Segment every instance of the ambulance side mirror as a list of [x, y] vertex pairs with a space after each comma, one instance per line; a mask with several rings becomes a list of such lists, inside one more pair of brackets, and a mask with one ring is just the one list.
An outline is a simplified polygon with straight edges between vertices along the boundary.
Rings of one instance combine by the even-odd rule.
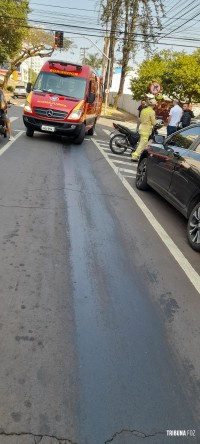
[[95, 93], [90, 92], [90, 94], [89, 94], [87, 102], [90, 104], [94, 103], [95, 99]]
[[26, 92], [29, 93], [30, 93], [32, 89], [32, 83], [30, 82], [27, 83]]

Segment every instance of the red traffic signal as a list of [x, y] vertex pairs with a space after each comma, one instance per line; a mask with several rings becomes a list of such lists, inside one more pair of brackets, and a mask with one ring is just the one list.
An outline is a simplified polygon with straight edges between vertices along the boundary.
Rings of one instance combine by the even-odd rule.
[[55, 31], [55, 33], [54, 46], [58, 48], [63, 48], [63, 34], [65, 34], [61, 31]]

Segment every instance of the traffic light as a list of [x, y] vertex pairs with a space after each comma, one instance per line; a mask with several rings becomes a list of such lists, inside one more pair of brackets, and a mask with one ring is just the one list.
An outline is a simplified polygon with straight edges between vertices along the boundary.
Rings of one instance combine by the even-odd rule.
[[63, 34], [65, 34], [61, 31], [55, 31], [55, 39], [54, 44], [55, 48], [63, 48]]

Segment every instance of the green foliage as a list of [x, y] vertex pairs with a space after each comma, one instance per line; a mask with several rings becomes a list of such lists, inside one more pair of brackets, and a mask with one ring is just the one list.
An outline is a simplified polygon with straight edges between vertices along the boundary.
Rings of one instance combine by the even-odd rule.
[[12, 86], [8, 86], [7, 89], [7, 91], [12, 92], [14, 91], [14, 87]]
[[29, 10], [28, 1], [24, 0], [0, 0], [1, 21], [0, 32], [0, 40], [1, 44], [0, 53], [0, 62], [2, 63], [9, 59], [13, 58], [17, 54], [21, 47], [22, 41], [26, 36], [28, 31], [26, 27], [28, 22], [26, 21]]
[[131, 90], [133, 94], [133, 99], [140, 100], [142, 96], [150, 92], [149, 87], [152, 82], [156, 81], [162, 84], [163, 90], [163, 94], [165, 94], [172, 98], [176, 98], [181, 100], [200, 101], [200, 51], [198, 50], [191, 54], [186, 54], [184, 51], [180, 52], [174, 52], [170, 50], [164, 50], [154, 56], [149, 60], [145, 60], [140, 66], [138, 70], [138, 77], [131, 80]]
[[90, 66], [97, 70], [100, 69], [100, 68], [102, 64], [102, 58], [100, 58], [98, 57], [98, 53], [94, 53], [96, 54], [89, 54], [89, 56], [85, 58], [84, 63], [85, 64]]
[[33, 85], [34, 84], [37, 77], [37, 75], [33, 69], [31, 68], [30, 67], [28, 71], [28, 75], [29, 83], [30, 81]]

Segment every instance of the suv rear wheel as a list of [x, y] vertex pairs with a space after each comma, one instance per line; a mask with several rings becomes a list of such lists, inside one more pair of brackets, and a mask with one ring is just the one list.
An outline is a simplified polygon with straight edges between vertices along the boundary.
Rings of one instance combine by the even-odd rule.
[[187, 235], [190, 246], [195, 250], [199, 252], [200, 252], [200, 202], [198, 202], [191, 212], [188, 220], [187, 231]]
[[147, 158], [143, 158], [139, 163], [137, 170], [136, 181], [136, 187], [141, 190], [146, 190], [149, 188], [147, 182]]

